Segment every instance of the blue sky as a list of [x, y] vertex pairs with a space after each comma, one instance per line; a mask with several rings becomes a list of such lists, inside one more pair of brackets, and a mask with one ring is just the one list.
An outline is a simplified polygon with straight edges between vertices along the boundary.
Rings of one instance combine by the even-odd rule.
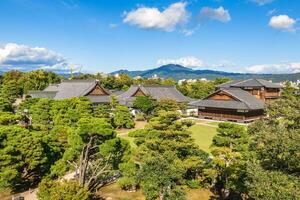
[[152, 68], [166, 63], [175, 63], [198, 69], [209, 69], [238, 72], [267, 73], [300, 72], [300, 0], [188, 0], [184, 1], [168, 0], [0, 0], [0, 69], [15, 69], [27, 70], [41, 68], [52, 70], [65, 70], [72, 66], [76, 68], [81, 65], [83, 71], [94, 72], [109, 72], [120, 69], [139, 70]]

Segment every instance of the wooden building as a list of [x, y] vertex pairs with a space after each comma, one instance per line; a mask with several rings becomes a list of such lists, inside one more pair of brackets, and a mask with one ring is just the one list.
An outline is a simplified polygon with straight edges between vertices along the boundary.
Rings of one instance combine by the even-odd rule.
[[227, 121], [244, 122], [248, 122], [265, 117], [265, 102], [271, 100], [280, 98], [282, 86], [278, 84], [274, 83], [261, 79], [249, 79], [240, 81], [237, 80], [218, 85], [215, 92], [204, 99], [192, 102], [188, 105], [198, 107], [198, 112], [199, 118]]
[[111, 96], [111, 92], [102, 87], [98, 81], [96, 80], [65, 80], [58, 84], [50, 84], [47, 88], [42, 91], [30, 91], [29, 94], [32, 98], [45, 98], [58, 100], [76, 97], [87, 97], [92, 103], [96, 105], [96, 104], [109, 103], [110, 101]]
[[237, 80], [222, 84], [217, 87], [217, 89], [226, 88], [239, 88], [248, 92], [257, 98], [262, 100], [265, 101], [280, 98], [282, 86], [279, 84], [273, 83], [266, 80], [260, 79], [246, 79], [248, 80], [239, 81]]
[[183, 95], [180, 91], [177, 90], [175, 86], [171, 86], [151, 85], [132, 85], [127, 91], [117, 96], [118, 99], [120, 104], [128, 106], [128, 107], [132, 107], [134, 101], [136, 97], [141, 96], [150, 96], [155, 99], [158, 100], [166, 99], [170, 99], [174, 100], [179, 103], [189, 103], [192, 99]]
[[250, 122], [256, 119], [263, 118], [264, 114], [265, 105], [263, 101], [255, 97], [248, 92], [237, 88], [221, 88], [212, 94], [202, 100], [194, 101], [189, 104], [198, 108], [198, 112], [199, 118], [208, 119], [227, 121], [242, 122]]

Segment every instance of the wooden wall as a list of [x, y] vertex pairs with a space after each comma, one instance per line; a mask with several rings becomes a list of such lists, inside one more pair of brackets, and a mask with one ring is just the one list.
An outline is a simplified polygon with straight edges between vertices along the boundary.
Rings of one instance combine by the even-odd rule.
[[207, 98], [207, 99], [214, 100], [235, 100], [234, 98], [227, 94], [221, 91], [217, 93]]
[[97, 96], [102, 95], [108, 95], [103, 88], [98, 85], [87, 95], [93, 95]]
[[143, 91], [139, 88], [132, 96], [135, 97], [142, 96], [146, 96]]
[[204, 109], [199, 109], [199, 117], [202, 118], [207, 118], [225, 121], [236, 121], [238, 122], [251, 121], [251, 120], [259, 118], [264, 117], [264, 110], [251, 110], [247, 112], [237, 112], [237, 110], [226, 109], [206, 108]]

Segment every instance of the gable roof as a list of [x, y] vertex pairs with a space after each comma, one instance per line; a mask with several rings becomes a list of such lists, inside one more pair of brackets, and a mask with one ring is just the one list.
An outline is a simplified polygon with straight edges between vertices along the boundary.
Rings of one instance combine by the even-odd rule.
[[177, 101], [178, 102], [190, 102], [192, 99], [183, 95], [182, 93], [177, 90], [175, 86], [167, 86], [153, 85], [149, 85], [141, 86], [133, 85], [125, 92], [119, 95], [118, 96], [119, 101], [132, 101], [135, 99], [134, 94], [139, 90], [140, 90], [146, 95], [148, 95], [152, 97], [157, 100], [166, 99], [172, 99]]
[[52, 92], [57, 92], [59, 87], [59, 84], [48, 84], [50, 85], [43, 90], [43, 91]]
[[[194, 106], [205, 107], [222, 108], [233, 109], [254, 110], [260, 109], [264, 109], [264, 103], [262, 100], [258, 99], [247, 92], [241, 89], [237, 88], [221, 88], [219, 90], [205, 98], [206, 99], [191, 102], [190, 105]], [[218, 93], [222, 91], [226, 93], [231, 96], [235, 98], [237, 100], [217, 100], [207, 99], [208, 97]]]
[[274, 83], [271, 82], [263, 79], [249, 79], [245, 80], [239, 80], [229, 81], [231, 82], [221, 84], [216, 87], [220, 88], [237, 87], [258, 87], [275, 88], [282, 88], [282, 86], [280, 84]]
[[55, 91], [29, 91], [28, 94], [30, 96], [33, 98], [42, 98], [53, 99], [55, 96], [57, 92]]
[[[56, 100], [75, 97], [79, 97], [86, 96], [94, 103], [105, 103], [110, 101], [110, 92], [101, 87], [98, 81], [93, 79], [88, 79], [90, 80], [65, 80], [63, 81], [59, 84], [50, 84], [45, 90], [41, 91], [31, 91], [30, 90], [29, 95], [34, 98], [41, 98], [58, 99]], [[103, 90], [105, 94], [106, 95], [89, 95], [89, 94], [98, 84]]]
[[[58, 91], [54, 99], [63, 99], [68, 98], [85, 96], [86, 95], [99, 84], [98, 81], [94, 80], [68, 80], [66, 81], [62, 81], [60, 85], [59, 83]], [[108, 95], [110, 94], [105, 90]]]

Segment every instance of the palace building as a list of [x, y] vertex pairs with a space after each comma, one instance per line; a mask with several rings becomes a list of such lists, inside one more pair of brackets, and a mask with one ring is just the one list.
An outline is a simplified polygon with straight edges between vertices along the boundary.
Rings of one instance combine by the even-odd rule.
[[249, 80], [238, 81], [234, 81], [223, 84], [217, 86], [216, 91], [208, 96], [201, 100], [190, 102], [189, 106], [194, 106], [198, 108], [198, 114], [199, 118], [219, 120], [226, 121], [245, 122], [249, 122], [265, 117], [265, 101], [276, 99], [280, 97], [280, 93], [282, 86], [262, 79], [247, 79]]
[[64, 80], [59, 84], [50, 84], [47, 88], [42, 91], [30, 91], [29, 94], [32, 98], [45, 98], [59, 100], [68, 98], [79, 97], [86, 97], [94, 104], [109, 103], [110, 101], [111, 92], [102, 87], [98, 81], [96, 80]]
[[237, 81], [233, 81], [216, 86], [216, 91], [203, 99], [197, 100], [185, 96], [173, 86], [147, 85], [133, 85], [125, 92], [120, 91], [114, 92], [107, 90], [96, 80], [65, 80], [58, 84], [52, 84], [42, 91], [30, 91], [29, 94], [32, 98], [45, 98], [58, 100], [63, 99], [77, 97], [87, 97], [94, 105], [106, 103], [110, 103], [111, 96], [115, 96], [121, 105], [132, 107], [135, 99], [139, 96], [150, 96], [158, 101], [164, 99], [172, 99], [179, 103], [187, 103], [188, 109], [182, 112], [186, 114], [195, 113], [200, 118], [226, 121], [245, 122], [250, 122], [265, 117], [265, 102], [268, 101], [279, 98], [280, 96], [282, 86], [262, 79], [247, 79], [249, 80]]
[[117, 96], [118, 99], [120, 104], [128, 106], [128, 107], [132, 107], [134, 101], [136, 97], [141, 96], [150, 96], [158, 101], [164, 99], [170, 99], [174, 100], [179, 103], [189, 103], [192, 99], [183, 95], [180, 91], [177, 90], [175, 86], [171, 86], [151, 85], [132, 85], [127, 91]]

